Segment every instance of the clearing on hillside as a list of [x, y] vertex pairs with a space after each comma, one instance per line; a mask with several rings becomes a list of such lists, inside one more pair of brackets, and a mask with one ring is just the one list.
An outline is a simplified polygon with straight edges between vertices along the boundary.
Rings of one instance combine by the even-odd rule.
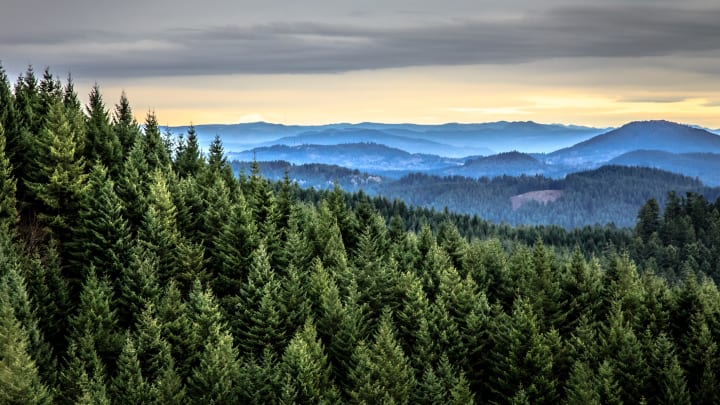
[[533, 191], [513, 196], [510, 198], [512, 203], [512, 210], [514, 211], [518, 209], [525, 203], [529, 201], [536, 201], [545, 204], [556, 201], [564, 192], [561, 190], [539, 190], [537, 191]]

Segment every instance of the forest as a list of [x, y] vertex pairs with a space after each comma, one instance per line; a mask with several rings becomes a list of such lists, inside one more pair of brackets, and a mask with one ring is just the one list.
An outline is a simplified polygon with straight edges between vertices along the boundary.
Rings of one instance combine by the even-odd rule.
[[569, 230], [559, 227], [513, 227], [488, 223], [479, 217], [413, 207], [397, 201], [334, 190], [302, 189], [288, 179], [269, 182], [254, 163], [248, 175], [235, 177], [218, 138], [204, 155], [191, 128], [179, 139], [160, 131], [154, 112], [139, 126], [125, 94], [113, 108], [107, 108], [97, 85], [91, 89], [88, 105], [82, 106], [70, 78], [63, 85], [47, 68], [39, 80], [31, 68], [12, 85], [0, 68], [0, 403], [185, 404], [271, 403], [586, 404], [719, 404], [720, 293], [716, 284], [720, 270], [720, 204], [695, 193], [669, 194], [664, 205], [651, 198], [642, 208], [632, 229], [596, 226]]

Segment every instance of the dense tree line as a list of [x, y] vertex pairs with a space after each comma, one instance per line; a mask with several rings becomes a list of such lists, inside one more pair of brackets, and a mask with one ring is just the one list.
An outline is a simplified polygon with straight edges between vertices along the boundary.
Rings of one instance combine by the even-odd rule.
[[[566, 245], [573, 237], [553, 229], [566, 244], [557, 248], [540, 237], [528, 243], [517, 230], [514, 237], [465, 237], [453, 222], [457, 215], [409, 210], [398, 204], [344, 193], [338, 188], [312, 196], [286, 181], [271, 183], [263, 178], [256, 164], [248, 176], [234, 177], [218, 138], [203, 156], [192, 129], [177, 143], [161, 132], [151, 112], [142, 127], [135, 122], [125, 95], [110, 113], [96, 85], [84, 110], [69, 80], [63, 87], [47, 70], [39, 82], [30, 69], [11, 87], [3, 72], [0, 79], [0, 403], [460, 403], [567, 404], [586, 403], [718, 403], [720, 294], [714, 282], [696, 271], [686, 271], [672, 284], [645, 265], [640, 273], [627, 252], [597, 248], [592, 255]], [[671, 224], [687, 215], [689, 199], [677, 201], [683, 215], [641, 212], [635, 239], [652, 241], [655, 235], [668, 246], [680, 243]], [[407, 224], [402, 217], [444, 218], [436, 226]], [[694, 238], [717, 250], [708, 227], [705, 236]]]
[[[440, 210], [447, 207], [450, 211], [475, 215], [496, 223], [507, 223], [513, 225], [556, 225], [572, 228], [611, 223], [619, 227], [632, 227], [635, 223], [635, 214], [649, 198], [654, 198], [664, 207], [667, 193], [674, 190], [679, 193], [692, 192], [703, 195], [712, 202], [720, 196], [720, 188], [705, 187], [699, 180], [651, 168], [615, 166], [605, 166], [595, 170], [570, 174], [563, 179], [554, 179], [542, 176], [504, 176], [475, 179], [459, 176], [438, 177], [425, 174], [411, 174], [397, 181], [386, 183], [373, 188], [374, 192], [387, 197], [401, 199], [409, 204]], [[547, 204], [529, 202], [514, 210], [511, 203], [512, 196], [532, 191], [547, 190], [562, 190], [562, 195], [556, 201]]]

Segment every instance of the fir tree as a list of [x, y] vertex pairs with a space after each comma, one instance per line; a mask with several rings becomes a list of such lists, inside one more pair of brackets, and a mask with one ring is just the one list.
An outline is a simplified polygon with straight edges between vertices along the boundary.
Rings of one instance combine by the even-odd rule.
[[412, 369], [396, 339], [394, 330], [389, 313], [385, 313], [382, 317], [372, 345], [368, 347], [362, 340], [353, 353], [353, 358], [356, 365], [354, 369], [350, 371], [351, 387], [349, 394], [352, 400], [356, 402], [377, 403], [389, 403], [404, 404], [409, 402], [411, 394], [415, 388], [416, 383]]
[[29, 351], [29, 339], [26, 331], [16, 318], [11, 304], [3, 293], [0, 297], [0, 403], [13, 404], [50, 404], [52, 399], [48, 389], [41, 381], [38, 368]]
[[122, 156], [122, 160], [125, 161], [139, 138], [141, 134], [139, 126], [133, 116], [131, 107], [124, 91], [123, 91], [118, 104], [116, 104], [112, 122], [112, 129], [121, 146]]

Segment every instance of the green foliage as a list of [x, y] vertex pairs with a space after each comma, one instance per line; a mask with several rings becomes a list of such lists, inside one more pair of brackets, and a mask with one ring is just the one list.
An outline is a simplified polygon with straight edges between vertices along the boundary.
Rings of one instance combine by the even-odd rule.
[[396, 336], [389, 311], [382, 316], [372, 344], [368, 346], [363, 340], [359, 343], [353, 354], [353, 360], [356, 365], [350, 372], [351, 387], [349, 393], [351, 400], [358, 403], [390, 403], [403, 404], [408, 403], [416, 385], [415, 377], [409, 362], [397, 341]]
[[[408, 206], [399, 201], [342, 192], [338, 185], [327, 191], [305, 190], [292, 183], [288, 173], [280, 183], [263, 179], [256, 161], [248, 178], [234, 179], [219, 138], [214, 141], [206, 162], [193, 129], [172, 150], [151, 112], [141, 132], [123, 94], [110, 122], [97, 86], [93, 88], [85, 116], [70, 79], [64, 89], [47, 69], [39, 82], [29, 68], [12, 90], [0, 68], [0, 144], [0, 402], [5, 403], [479, 403], [556, 404], [687, 403], [718, 404], [720, 315], [720, 203], [700, 194], [678, 194], [695, 185], [671, 176], [664, 180], [677, 185], [678, 193], [648, 201], [638, 214], [637, 228], [589, 227], [574, 229], [493, 225], [477, 217]], [[553, 184], [544, 178], [481, 180], [446, 179], [442, 188], [418, 175], [401, 180], [406, 194], [425, 186], [452, 199], [457, 188], [486, 187], [472, 199], [492, 206], [508, 196], [491, 194], [501, 185], [525, 189]], [[591, 189], [613, 178], [657, 173], [632, 169], [605, 168], [564, 180], [565, 184]], [[653, 185], [642, 181], [633, 192], [654, 194]], [[517, 218], [533, 218], [521, 208]]]

